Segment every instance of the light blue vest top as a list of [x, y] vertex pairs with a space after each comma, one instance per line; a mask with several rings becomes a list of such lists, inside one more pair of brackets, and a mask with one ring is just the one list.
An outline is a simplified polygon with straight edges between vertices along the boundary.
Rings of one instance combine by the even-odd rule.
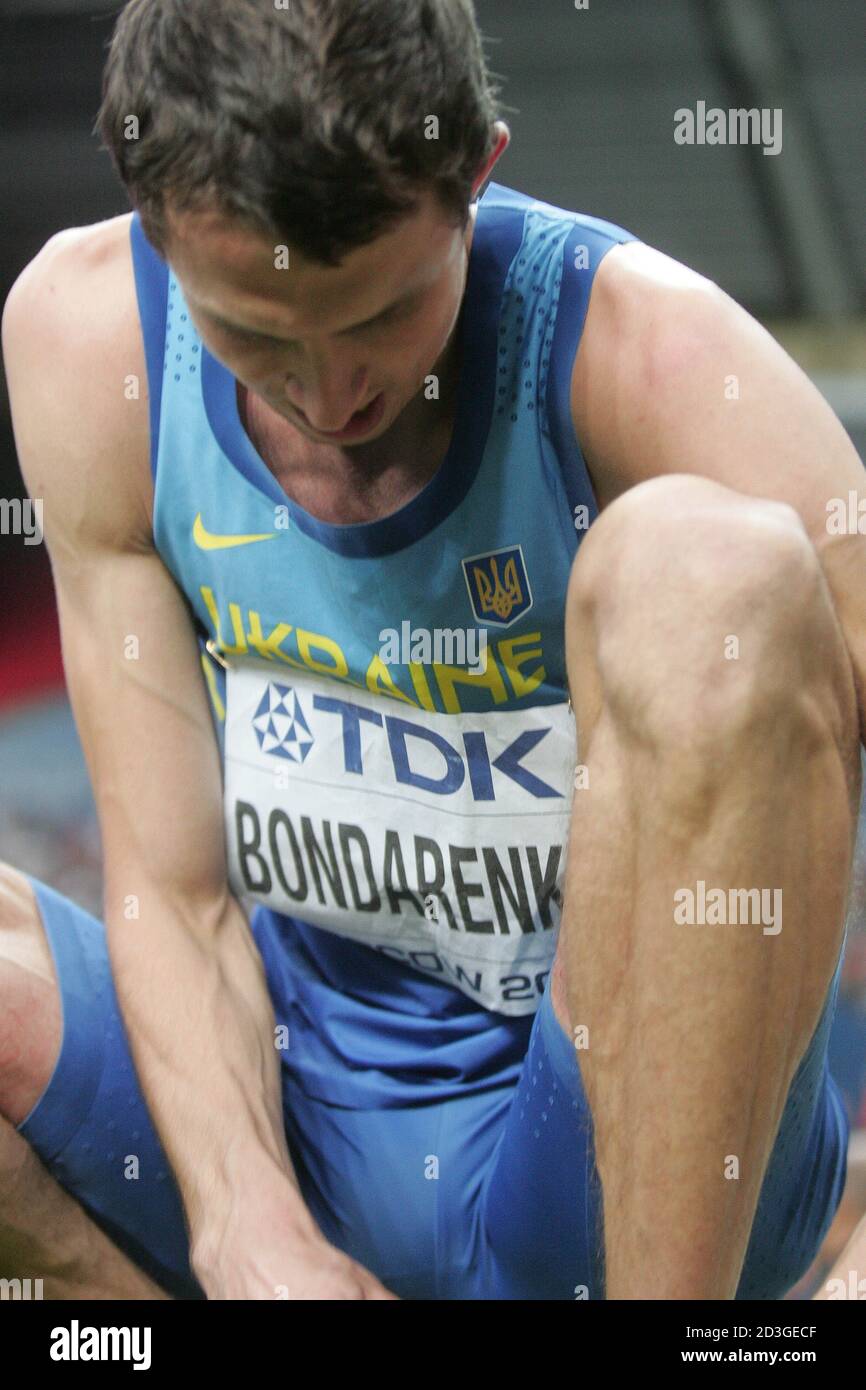
[[[372, 878], [359, 890], [347, 856], [362, 864], [364, 848], [356, 837], [340, 860], [337, 823], [347, 819], [364, 831], [363, 776], [383, 749], [381, 767], [407, 797], [392, 833], [410, 835], [412, 809], [426, 799], [434, 812], [459, 779], [463, 817], [523, 795], [530, 811], [550, 808], [549, 779], [531, 764], [546, 708], [567, 702], [563, 607], [570, 569], [584, 531], [599, 511], [571, 421], [569, 386], [597, 265], [612, 246], [635, 238], [621, 227], [579, 215], [491, 182], [479, 203], [459, 332], [461, 362], [455, 421], [448, 454], [435, 476], [409, 504], [371, 524], [331, 525], [315, 518], [286, 495], [252, 444], [239, 419], [234, 376], [202, 344], [189, 315], [178, 280], [146, 240], [136, 213], [130, 231], [149, 384], [156, 548], [187, 598], [198, 633], [216, 733], [226, 760], [227, 667], [248, 669], [255, 708], [236, 703], [251, 751], [234, 754], [235, 811], [227, 807], [227, 837], [241, 837], [230, 856], [235, 891], [260, 898], [280, 943], [295, 1025], [306, 1038], [302, 1083], [310, 1094], [355, 1105], [336, 1075], [335, 1060], [372, 1075], [369, 1104], [401, 1104], [418, 1096], [479, 1084], [519, 1066], [554, 947], [559, 896], [539, 868], [530, 921], [501, 882], [462, 899], [449, 876], [450, 906], [412, 881], [412, 846], [404, 843], [407, 880], [439, 925], [399, 902], [410, 935], [364, 936], [364, 912], [377, 895], [387, 904], [381, 856], [371, 849]], [[290, 843], [295, 862], [279, 869], [268, 863], [266, 811], [237, 810], [255, 803], [253, 758], [312, 779], [326, 730], [346, 778], [346, 795], [329, 783], [335, 814], [324, 832], [321, 820], [303, 825], [304, 786], [299, 780], [288, 799], [295, 819], [282, 818], [271, 845]], [[382, 633], [484, 632], [488, 650], [483, 674], [451, 655], [416, 647], [417, 660], [382, 660]], [[531, 935], [539, 941], [532, 968], [500, 952]], [[431, 1029], [449, 1061], [430, 1082]], [[387, 1041], [375, 1030], [384, 1007], [406, 1020], [387, 1031]], [[439, 750], [442, 775], [406, 749]], [[448, 940], [470, 955], [448, 957]], [[424, 927], [446, 934], [420, 942]], [[430, 819], [430, 836], [451, 834]], [[412, 743], [412, 719], [424, 721]]]

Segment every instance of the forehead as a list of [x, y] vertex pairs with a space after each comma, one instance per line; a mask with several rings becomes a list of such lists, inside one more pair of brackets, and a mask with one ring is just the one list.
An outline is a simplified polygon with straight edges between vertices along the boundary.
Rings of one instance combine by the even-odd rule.
[[270, 310], [279, 312], [282, 327], [313, 310], [316, 323], [362, 318], [365, 307], [377, 308], [411, 289], [421, 290], [434, 281], [460, 249], [462, 230], [450, 223], [434, 196], [425, 192], [417, 208], [374, 241], [347, 253], [336, 267], [309, 260], [289, 244], [288, 267], [277, 243], [216, 211], [168, 212], [168, 257], [193, 307], [255, 319]]

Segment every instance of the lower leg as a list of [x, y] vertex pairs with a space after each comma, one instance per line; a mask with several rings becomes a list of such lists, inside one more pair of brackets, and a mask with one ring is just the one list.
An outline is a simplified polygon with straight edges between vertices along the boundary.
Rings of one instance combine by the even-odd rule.
[[[808, 632], [782, 621], [762, 630], [741, 602], [687, 616], [672, 650], [658, 628], [652, 643], [642, 640], [652, 616], [636, 602], [629, 621], [611, 626], [597, 681], [569, 661], [579, 734], [592, 730], [581, 750], [590, 785], [575, 792], [563, 925], [563, 952], [570, 1023], [588, 1027], [588, 1046], [577, 1053], [594, 1122], [596, 1155], [603, 1186], [607, 1298], [730, 1299], [735, 1295], [764, 1174], [794, 1073], [817, 1023], [841, 944], [860, 762], [847, 708], [842, 735], [837, 697], [847, 671], [837, 631], [795, 562], [786, 572], [786, 613], [808, 603], [814, 618]], [[687, 925], [675, 921], [676, 893], [700, 880], [711, 889], [780, 888], [784, 907], [782, 930], [771, 934], [755, 923]], [[722, 655], [725, 635], [740, 632], [752, 665], [726, 665]], [[653, 594], [651, 569], [632, 592]], [[707, 655], [706, 642], [717, 641], [718, 659]], [[607, 593], [616, 591], [610, 566]]]
[[[631, 775], [616, 779], [617, 754], [599, 742], [590, 775], [618, 790], [640, 826], [630, 846], [600, 811], [603, 798], [586, 799], [587, 819], [576, 822], [587, 872], [622, 872], [623, 862], [633, 861], [618, 892], [577, 891], [583, 942], [573, 954], [575, 988], [569, 1001], [573, 1020], [589, 1025], [589, 1048], [579, 1054], [594, 1119], [599, 1170], [603, 1180], [608, 1297], [732, 1298], [735, 1294], [761, 1185], [793, 1074], [815, 1028], [841, 941], [843, 894], [840, 877], [819, 884], [808, 877], [812, 853], [825, 874], [836, 852], [821, 831], [836, 832], [844, 845], [849, 830], [843, 812], [799, 822], [797, 810], [814, 791], [801, 776], [767, 800], [764, 816], [730, 782], [704, 823], [687, 830], [658, 815], [634, 783], [665, 780], [660, 768], [638, 760]], [[760, 925], [687, 925], [674, 922], [674, 893], [700, 879], [710, 888], [779, 886], [784, 907], [782, 938], [764, 935]], [[611, 932], [611, 923], [628, 919], [632, 925], [626, 934]], [[767, 768], [756, 758], [751, 766], [759, 777]], [[749, 838], [744, 843], [743, 816], [748, 816]]]

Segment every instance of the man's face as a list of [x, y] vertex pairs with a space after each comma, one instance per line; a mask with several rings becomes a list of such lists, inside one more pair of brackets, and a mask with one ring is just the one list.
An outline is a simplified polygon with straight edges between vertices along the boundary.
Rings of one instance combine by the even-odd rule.
[[465, 285], [468, 247], [474, 222], [463, 229], [450, 225], [432, 195], [427, 194], [417, 210], [376, 241], [348, 254], [338, 268], [307, 261], [291, 247], [288, 268], [283, 268], [286, 255], [265, 238], [211, 211], [170, 216], [167, 255], [182, 287], [196, 328], [206, 346], [244, 385], [313, 442], [349, 443], [335, 436], [352, 426], [351, 443], [361, 443], [382, 435], [417, 394], [439, 360], [457, 322]]

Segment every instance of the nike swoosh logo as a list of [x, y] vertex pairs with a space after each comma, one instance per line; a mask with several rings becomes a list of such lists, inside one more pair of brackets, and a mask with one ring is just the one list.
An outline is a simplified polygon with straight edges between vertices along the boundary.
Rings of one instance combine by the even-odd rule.
[[275, 538], [278, 533], [274, 532], [259, 534], [215, 534], [205, 530], [200, 513], [195, 518], [192, 534], [195, 544], [200, 548], [206, 551], [240, 546], [268, 540]]

